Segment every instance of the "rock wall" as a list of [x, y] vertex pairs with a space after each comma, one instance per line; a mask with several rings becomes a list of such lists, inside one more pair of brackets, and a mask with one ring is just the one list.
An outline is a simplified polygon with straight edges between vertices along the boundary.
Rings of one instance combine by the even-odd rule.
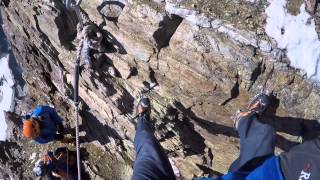
[[[263, 90], [273, 93], [274, 102], [264, 121], [273, 125], [278, 131], [277, 152], [290, 149], [294, 145], [304, 140], [315, 136], [314, 129], [318, 127], [320, 101], [319, 86], [306, 78], [305, 74], [299, 70], [290, 67], [284, 50], [278, 49], [275, 42], [267, 36], [264, 30], [265, 15], [264, 11], [269, 2], [263, 0], [252, 3], [244, 0], [229, 1], [225, 0], [218, 1], [132, 0], [107, 1], [99, 0], [82, 1], [81, 7], [84, 19], [98, 27], [103, 36], [100, 47], [91, 54], [94, 59], [92, 69], [82, 65], [80, 78], [81, 116], [81, 133], [86, 141], [81, 145], [86, 157], [83, 162], [89, 179], [130, 179], [134, 154], [132, 141], [135, 133], [134, 108], [137, 101], [141, 96], [151, 97], [153, 107], [152, 120], [155, 126], [155, 133], [174, 165], [179, 169], [180, 179], [191, 179], [202, 175], [226, 173], [231, 162], [239, 155], [239, 140], [230, 117], [238, 108], [244, 108], [249, 98]], [[17, 103], [16, 114], [24, 113], [39, 104], [48, 104], [54, 106], [70, 128], [74, 127], [74, 115], [72, 105], [72, 79], [73, 67], [79, 42], [77, 38], [77, 19], [75, 13], [66, 9], [61, 0], [2, 0], [1, 11], [5, 31], [17, 59], [23, 70], [23, 77], [26, 82], [27, 95]], [[40, 147], [19, 138], [10, 142], [4, 143], [3, 147], [11, 150], [16, 145], [23, 156], [17, 167], [25, 167], [22, 177], [32, 179], [30, 157], [33, 152], [39, 154], [62, 144], [56, 143]], [[14, 173], [8, 170], [1, 173], [4, 178]], [[316, 5], [313, 17], [318, 22]], [[300, 6], [302, 2], [296, 2], [296, 6]]]

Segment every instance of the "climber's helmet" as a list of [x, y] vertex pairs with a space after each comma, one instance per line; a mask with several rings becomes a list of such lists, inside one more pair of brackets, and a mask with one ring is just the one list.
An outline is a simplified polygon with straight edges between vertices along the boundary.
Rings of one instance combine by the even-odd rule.
[[27, 138], [35, 138], [39, 136], [40, 132], [40, 127], [39, 123], [36, 119], [32, 118], [31, 119], [25, 120], [23, 123], [23, 135]]

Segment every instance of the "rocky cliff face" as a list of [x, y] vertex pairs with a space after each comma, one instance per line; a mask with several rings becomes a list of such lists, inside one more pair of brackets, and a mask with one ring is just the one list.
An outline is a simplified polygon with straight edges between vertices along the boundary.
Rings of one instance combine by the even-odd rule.
[[[239, 155], [239, 140], [230, 118], [236, 110], [245, 106], [249, 98], [262, 90], [267, 90], [274, 93], [274, 104], [264, 120], [274, 126], [278, 131], [277, 152], [287, 150], [304, 139], [314, 136], [314, 129], [318, 127], [320, 100], [319, 88], [317, 84], [307, 79], [304, 73], [289, 66], [285, 51], [277, 48], [275, 41], [267, 36], [264, 29], [266, 17], [264, 12], [269, 3], [265, 0], [251, 2], [243, 0], [228, 1], [168, 0], [121, 0], [117, 1], [83, 0], [81, 7], [85, 21], [93, 23], [103, 36], [98, 48], [91, 51], [93, 62], [91, 69], [84, 65], [81, 69], [80, 84], [81, 110], [81, 134], [86, 137], [82, 146], [84, 159], [83, 163], [89, 179], [130, 179], [134, 157], [133, 140], [135, 129], [135, 122], [131, 120], [137, 100], [142, 96], [150, 97], [153, 105], [152, 117], [155, 127], [155, 133], [179, 173], [180, 179], [190, 179], [203, 175], [225, 173], [231, 163]], [[74, 12], [67, 10], [61, 0], [2, 0], [1, 12], [6, 33], [16, 57], [23, 70], [23, 77], [26, 83], [26, 96], [17, 102], [16, 114], [24, 113], [39, 104], [49, 104], [55, 107], [70, 128], [74, 127], [74, 115], [71, 101], [73, 64], [76, 58], [77, 34], [77, 19]], [[34, 145], [16, 136], [12, 141], [1, 143], [1, 167], [15, 167], [19, 168], [1, 168], [0, 173], [3, 178], [10, 176], [19, 179], [32, 179], [31, 171], [35, 157], [49, 149], [62, 144], [56, 143], [45, 146]], [[316, 22], [319, 22], [316, 3], [309, 2], [308, 7]], [[303, 1], [293, 0], [288, 5], [290, 12], [301, 5]], [[16, 174], [20, 167], [23, 171]]]

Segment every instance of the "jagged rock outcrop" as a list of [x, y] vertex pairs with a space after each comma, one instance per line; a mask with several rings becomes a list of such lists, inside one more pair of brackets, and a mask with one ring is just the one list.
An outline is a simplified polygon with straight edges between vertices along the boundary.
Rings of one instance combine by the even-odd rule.
[[[92, 0], [81, 3], [83, 15], [98, 27], [103, 36], [100, 50], [91, 53], [95, 63], [100, 63], [92, 69], [81, 68], [80, 85], [82, 129], [86, 142], [81, 145], [87, 152], [87, 159], [83, 160], [90, 179], [130, 179], [132, 161], [134, 160], [133, 139], [135, 131], [135, 122], [130, 120], [134, 115], [134, 106], [140, 96], [147, 96], [152, 99], [153, 111], [152, 115], [157, 136], [173, 163], [180, 171], [181, 179], [187, 179], [208, 174], [224, 173], [239, 153], [239, 145], [236, 131], [232, 127], [230, 116], [239, 108], [244, 107], [249, 98], [262, 90], [273, 91], [275, 104], [265, 120], [275, 126], [279, 132], [277, 145], [278, 151], [287, 150], [299, 141], [298, 137], [309, 138], [315, 135], [312, 131], [317, 127], [317, 121], [320, 117], [318, 110], [320, 106], [320, 90], [317, 84], [307, 79], [303, 72], [289, 66], [284, 50], [278, 49], [275, 42], [267, 36], [264, 30], [264, 11], [267, 1], [261, 1], [254, 3], [242, 0], [232, 1], [181, 1], [169, 0], [163, 1], [125, 0], [113, 1]], [[5, 30], [15, 55], [23, 70], [23, 77], [27, 85], [27, 96], [16, 106], [16, 113], [23, 113], [32, 108], [37, 104], [49, 104], [55, 106], [60, 114], [66, 120], [69, 127], [74, 127], [74, 118], [71, 98], [73, 65], [76, 55], [76, 47], [79, 42], [76, 38], [77, 28], [77, 21], [75, 13], [66, 9], [60, 0], [33, 1], [23, 0], [2, 0], [1, 12]], [[44, 152], [57, 144], [39, 147], [25, 141], [28, 145], [16, 144], [21, 152]], [[32, 170], [31, 165], [20, 165], [28, 172]], [[309, 11], [313, 9], [317, 12], [311, 3], [308, 7]], [[9, 143], [3, 147], [12, 148]], [[110, 67], [116, 71], [110, 73]], [[32, 173], [25, 173], [26, 178]]]

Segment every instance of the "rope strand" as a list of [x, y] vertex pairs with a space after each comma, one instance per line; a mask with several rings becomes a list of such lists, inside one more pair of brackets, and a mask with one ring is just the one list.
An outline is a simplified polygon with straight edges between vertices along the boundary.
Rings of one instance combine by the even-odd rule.
[[[78, 99], [79, 79], [79, 73], [80, 63], [81, 51], [83, 47], [83, 37], [80, 37], [80, 40], [77, 51], [77, 55], [76, 60], [74, 66], [74, 106], [76, 121], [76, 144], [77, 162], [78, 180], [81, 180], [81, 175], [80, 156], [80, 152], [79, 133], [79, 106], [78, 108], [79, 103]], [[78, 0], [75, 4], [71, 2], [73, 1], [71, 0], [65, 0], [67, 9], [72, 10], [74, 10], [77, 16], [79, 24], [78, 23], [79, 27], [78, 32], [82, 31], [84, 23], [83, 22], [82, 13], [80, 7], [81, 1], [83, 0]]]
[[80, 163], [80, 151], [79, 136], [79, 128], [78, 113], [78, 106], [75, 107], [76, 115], [76, 125], [77, 123], [76, 128], [76, 143], [77, 159], [77, 164], [78, 176], [78, 180], [81, 180], [81, 171], [80, 166], [81, 168]]
[[[74, 66], [74, 111], [76, 119], [76, 142], [77, 162], [78, 176], [78, 180], [81, 180], [80, 151], [79, 132], [79, 103], [78, 99], [79, 81], [80, 62], [81, 56], [84, 61], [88, 61], [90, 64], [89, 47], [94, 49], [98, 48], [101, 42], [102, 38], [102, 34], [98, 30], [91, 22], [89, 18], [85, 13], [81, 11], [80, 5], [83, 0], [78, 0], [74, 4], [73, 0], [65, 0], [67, 9], [75, 11], [78, 19], [79, 24], [77, 25], [77, 29], [78, 33], [77, 38], [80, 40], [77, 49], [77, 53], [76, 60]], [[90, 31], [96, 32], [97, 36], [96, 38], [90, 39], [88, 35]]]

